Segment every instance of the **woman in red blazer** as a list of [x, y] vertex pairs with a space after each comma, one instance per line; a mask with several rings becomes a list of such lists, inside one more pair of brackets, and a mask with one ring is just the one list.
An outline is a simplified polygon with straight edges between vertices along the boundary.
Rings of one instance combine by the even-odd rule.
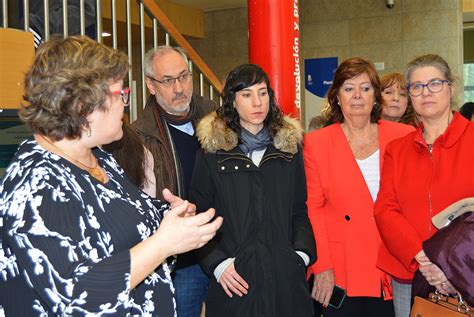
[[[403, 136], [413, 130], [411, 126], [380, 120], [380, 107], [381, 95], [379, 78], [372, 63], [360, 58], [352, 58], [343, 62], [336, 70], [332, 85], [328, 93], [328, 100], [330, 107], [329, 119], [333, 124], [325, 128], [307, 134], [304, 143], [304, 155], [308, 194], [308, 211], [317, 243], [318, 259], [309, 272], [315, 275], [312, 297], [326, 307], [323, 312], [324, 316], [393, 316], [392, 302], [385, 300], [390, 298], [390, 281], [376, 266], [377, 254], [381, 241], [373, 216], [373, 205], [378, 191], [379, 175], [386, 144], [392, 140]], [[327, 307], [335, 284], [347, 290], [347, 297], [339, 309]]]
[[[474, 175], [472, 164], [474, 157], [474, 125], [457, 113], [453, 113], [451, 106], [454, 94], [454, 78], [446, 61], [437, 55], [426, 55], [416, 58], [408, 64], [407, 76], [409, 96], [422, 124], [415, 131], [387, 146], [379, 193], [375, 207], [375, 219], [384, 243], [380, 250], [377, 266], [394, 277], [394, 302], [397, 303], [397, 293], [402, 297], [410, 297], [413, 274], [419, 268], [429, 283], [444, 293], [453, 291], [449, 282], [439, 268], [430, 262], [422, 250], [422, 242], [431, 237], [437, 230], [431, 223], [431, 218], [453, 203], [461, 199], [474, 196]], [[410, 309], [410, 301], [404, 301], [404, 313], [399, 316], [408, 316]], [[404, 291], [398, 292], [398, 287]]]

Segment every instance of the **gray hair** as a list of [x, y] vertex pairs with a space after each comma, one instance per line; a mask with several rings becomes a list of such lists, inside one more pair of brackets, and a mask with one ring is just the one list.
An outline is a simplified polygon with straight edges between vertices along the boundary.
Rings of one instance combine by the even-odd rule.
[[156, 56], [163, 55], [169, 52], [174, 51], [180, 54], [188, 66], [188, 58], [185, 52], [182, 48], [165, 45], [162, 45], [150, 50], [146, 53], [146, 54], [144, 58], [144, 64], [143, 69], [144, 67], [145, 76], [150, 77], [155, 77], [155, 75], [153, 69], [153, 61]]
[[[456, 77], [453, 75], [449, 66], [445, 59], [440, 56], [436, 54], [428, 54], [420, 56], [415, 58], [407, 64], [407, 69], [405, 75], [406, 81], [408, 85], [411, 83], [411, 78], [414, 71], [419, 68], [424, 67], [434, 67], [438, 69], [442, 74], [446, 80], [448, 80], [450, 85], [455, 83]], [[452, 107], [454, 107], [456, 103], [454, 95], [452, 96], [450, 102]]]
[[454, 83], [455, 79], [447, 62], [441, 56], [434, 54], [428, 54], [426, 55], [419, 56], [410, 61], [407, 65], [407, 69], [405, 73], [405, 77], [408, 84], [410, 81], [411, 77], [414, 70], [421, 67], [429, 67], [429, 66], [437, 68], [441, 72], [444, 77], [452, 83]]

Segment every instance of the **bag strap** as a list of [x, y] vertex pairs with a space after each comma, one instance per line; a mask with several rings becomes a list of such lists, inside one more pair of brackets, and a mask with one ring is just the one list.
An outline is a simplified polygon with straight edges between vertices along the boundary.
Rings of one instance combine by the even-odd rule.
[[458, 291], [456, 295], [452, 296], [441, 294], [437, 289], [434, 293], [431, 294], [431, 299], [432, 299], [437, 303], [441, 301], [445, 301], [446, 302], [448, 301], [448, 297], [452, 297], [456, 299], [457, 299], [457, 308], [458, 312], [465, 314], [469, 313], [471, 311], [471, 307], [463, 300], [462, 296]]

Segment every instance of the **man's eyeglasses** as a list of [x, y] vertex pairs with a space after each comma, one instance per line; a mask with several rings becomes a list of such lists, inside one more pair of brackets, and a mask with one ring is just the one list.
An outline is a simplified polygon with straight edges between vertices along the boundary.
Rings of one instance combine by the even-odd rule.
[[433, 79], [424, 84], [420, 83], [416, 83], [407, 85], [407, 91], [409, 92], [410, 96], [417, 97], [415, 96], [420, 96], [423, 92], [425, 87], [432, 93], [436, 93], [440, 92], [443, 88], [444, 83], [450, 83], [450, 81], [448, 80], [437, 79]]
[[122, 102], [126, 105], [128, 105], [130, 100], [130, 95], [131, 89], [127, 87], [126, 87], [121, 90], [112, 92], [112, 95], [120, 95], [121, 97]]
[[165, 79], [161, 80], [155, 79], [154, 77], [148, 76], [147, 77], [152, 80], [157, 82], [163, 85], [164, 87], [169, 88], [173, 86], [176, 80], [181, 84], [187, 83], [188, 81], [192, 76], [192, 74], [188, 72], [182, 74], [177, 77], [166, 77]]

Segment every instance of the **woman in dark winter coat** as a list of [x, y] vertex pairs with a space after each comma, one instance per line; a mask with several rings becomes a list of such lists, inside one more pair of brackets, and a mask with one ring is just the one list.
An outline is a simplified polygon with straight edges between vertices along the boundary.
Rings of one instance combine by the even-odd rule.
[[283, 116], [275, 101], [268, 77], [262, 69], [255, 65], [241, 65], [229, 73], [223, 92], [223, 107], [202, 119], [197, 129], [197, 134], [203, 150], [198, 154], [189, 198], [196, 203], [198, 210], [205, 210], [210, 206], [215, 207], [217, 214], [224, 217], [224, 224], [208, 247], [200, 249], [200, 263], [206, 273], [211, 277], [206, 305], [207, 316], [312, 316], [312, 304], [305, 277], [306, 267], [316, 260], [315, 243], [311, 225], [307, 215], [305, 175], [301, 151], [302, 129], [297, 121]]

